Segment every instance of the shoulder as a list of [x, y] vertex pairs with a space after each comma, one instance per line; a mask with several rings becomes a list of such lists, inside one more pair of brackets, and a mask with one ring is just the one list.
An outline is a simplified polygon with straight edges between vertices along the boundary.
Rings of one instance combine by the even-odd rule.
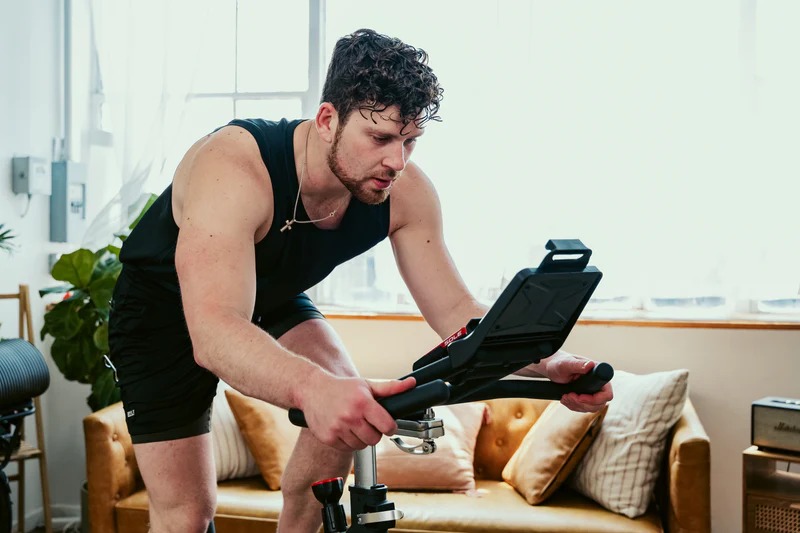
[[214, 204], [214, 198], [218, 199], [218, 207], [222, 209], [222, 198], [235, 199], [241, 210], [240, 214], [259, 219], [264, 223], [271, 221], [272, 187], [269, 173], [261, 157], [258, 144], [252, 135], [241, 126], [227, 125], [197, 141], [189, 150], [178, 168], [173, 184], [173, 204], [177, 225], [182, 226], [184, 212], [188, 207], [187, 202], [204, 202], [209, 206]]
[[206, 136], [193, 147], [189, 167], [189, 186], [193, 186], [192, 181], [203, 181], [210, 178], [224, 185], [237, 185], [258, 193], [272, 196], [272, 190], [269, 172], [262, 158], [259, 144], [250, 132], [240, 126], [227, 125]]
[[258, 141], [251, 131], [240, 125], [230, 124], [219, 129], [206, 137], [199, 148], [198, 153], [202, 159], [210, 161], [221, 160], [231, 163], [242, 165], [254, 171], [259, 170], [267, 171], [261, 156], [261, 151]]
[[432, 182], [419, 166], [409, 161], [400, 178], [395, 183], [390, 195], [391, 207], [391, 213], [390, 234], [405, 226], [411, 225], [432, 223], [437, 224], [440, 217], [440, 205], [438, 193]]

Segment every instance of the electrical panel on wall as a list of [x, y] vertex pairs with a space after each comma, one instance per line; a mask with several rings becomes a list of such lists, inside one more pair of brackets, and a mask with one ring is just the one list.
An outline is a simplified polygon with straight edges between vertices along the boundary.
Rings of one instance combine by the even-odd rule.
[[51, 167], [49, 161], [43, 158], [35, 157], [12, 157], [12, 189], [15, 194], [38, 195], [51, 195]]
[[86, 165], [70, 161], [60, 161], [52, 163], [52, 193], [50, 199], [50, 242], [79, 243], [85, 231], [86, 223], [86, 192], [87, 170]]

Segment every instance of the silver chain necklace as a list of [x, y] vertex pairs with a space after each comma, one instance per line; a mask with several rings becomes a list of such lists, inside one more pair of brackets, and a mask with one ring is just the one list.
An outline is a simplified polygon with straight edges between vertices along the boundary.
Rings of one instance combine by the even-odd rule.
[[305, 223], [312, 223], [322, 221], [334, 217], [337, 211], [342, 205], [349, 195], [342, 199], [337, 206], [328, 216], [313, 220], [304, 220], [306, 221], [297, 220], [296, 215], [299, 202], [302, 184], [306, 171], [308, 143], [312, 126], [309, 125], [306, 138], [302, 170], [298, 188], [298, 192], [294, 208], [293, 216], [292, 220], [286, 220], [286, 224], [281, 228], [280, 232], [292, 229], [292, 224], [296, 223], [300, 224]]

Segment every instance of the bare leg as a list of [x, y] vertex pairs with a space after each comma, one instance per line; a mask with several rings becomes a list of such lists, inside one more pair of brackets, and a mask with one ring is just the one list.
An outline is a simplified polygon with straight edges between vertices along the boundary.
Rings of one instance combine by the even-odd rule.
[[135, 444], [134, 450], [139, 468], [148, 493], [149, 503], [150, 533], [206, 533], [215, 511], [216, 503], [216, 474], [213, 458], [212, 441], [209, 433], [199, 436], [162, 442]]
[[[282, 477], [281, 490], [284, 500], [283, 508], [279, 517], [278, 533], [317, 533], [321, 525], [321, 506], [314, 496], [311, 487], [312, 482], [333, 477], [347, 477], [351, 469], [353, 457], [352, 453], [344, 453], [327, 446], [316, 439], [308, 429], [302, 429], [299, 438]], [[324, 320], [314, 319], [303, 322], [279, 338], [279, 342], [288, 349], [313, 361], [337, 375], [354, 377], [358, 375], [356, 370], [341, 341], [331, 326]]]

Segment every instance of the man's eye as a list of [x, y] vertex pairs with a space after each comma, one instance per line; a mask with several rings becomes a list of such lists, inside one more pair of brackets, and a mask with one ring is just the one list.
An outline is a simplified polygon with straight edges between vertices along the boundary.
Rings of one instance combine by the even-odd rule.
[[385, 142], [389, 140], [389, 138], [387, 137], [373, 136], [374, 139], [378, 142]]
[[417, 141], [416, 137], [412, 139], [407, 139], [404, 143], [408, 146], [410, 146], [416, 143]]

